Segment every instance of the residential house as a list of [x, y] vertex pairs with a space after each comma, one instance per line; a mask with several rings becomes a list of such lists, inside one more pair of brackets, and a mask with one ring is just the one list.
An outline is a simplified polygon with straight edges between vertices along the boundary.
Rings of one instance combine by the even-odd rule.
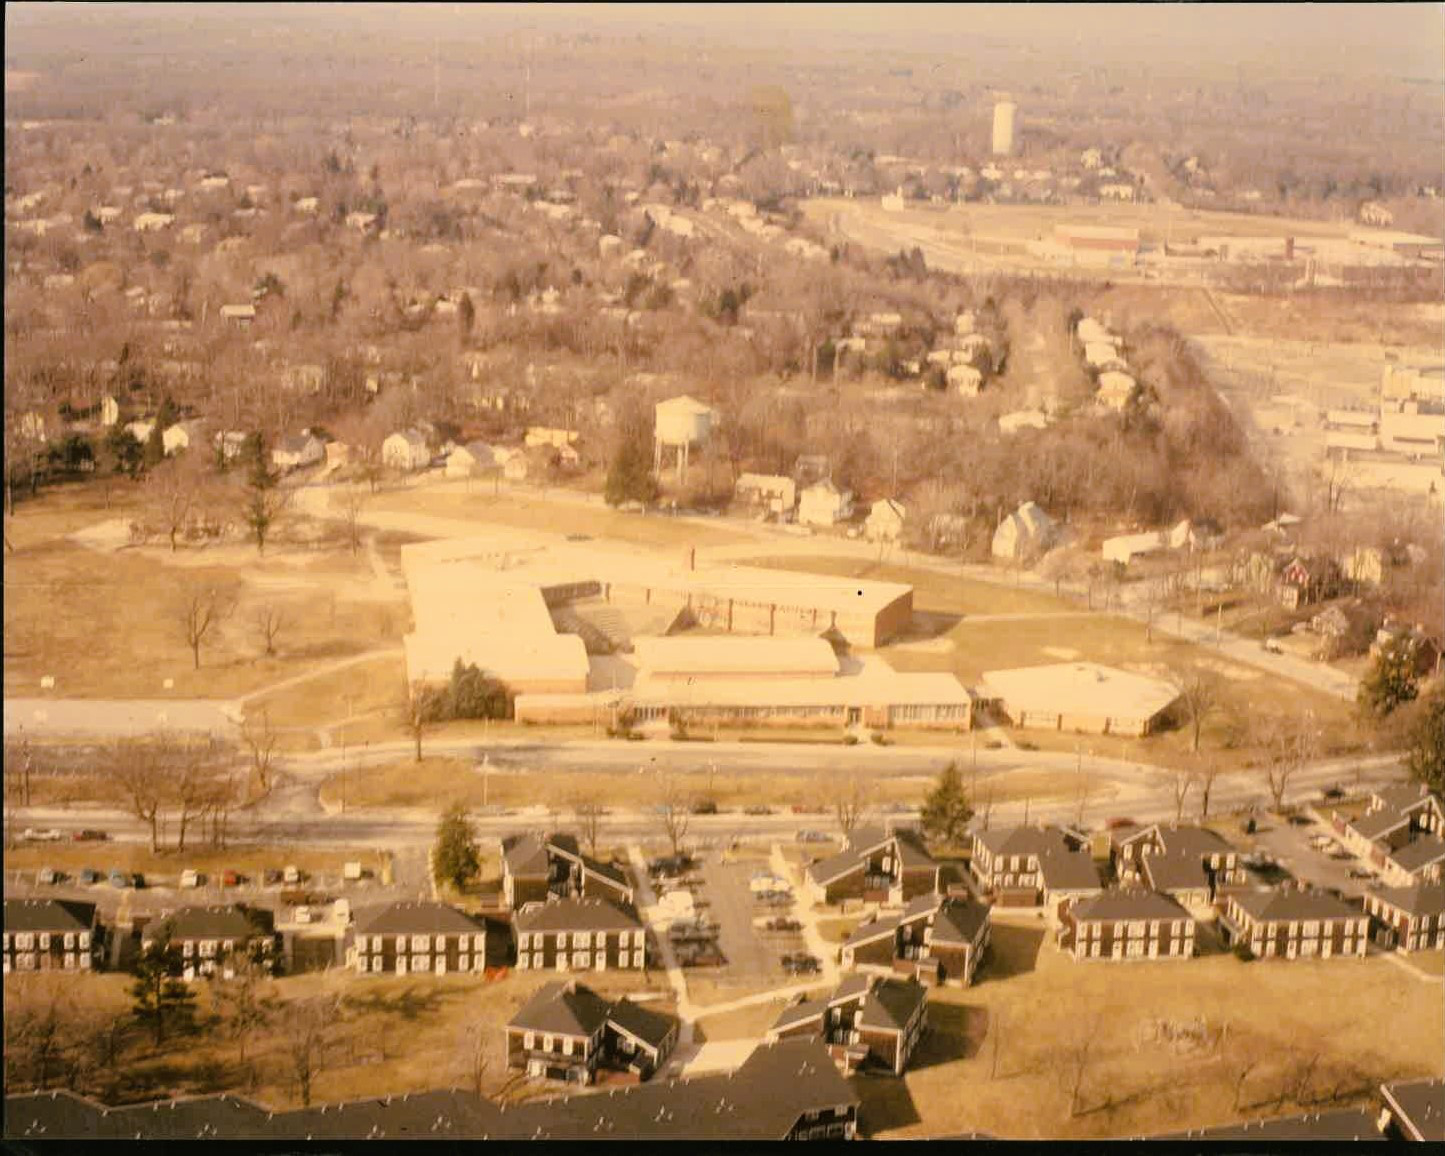
[[865, 522], [865, 535], [870, 541], [896, 541], [901, 537], [906, 513], [905, 506], [893, 499], [881, 499], [873, 503], [870, 513]]
[[813, 901], [832, 904], [850, 898], [899, 906], [921, 895], [939, 891], [940, 866], [928, 852], [920, 835], [908, 830], [888, 832], [878, 828], [859, 828], [852, 833], [844, 850], [837, 855], [809, 864], [804, 877], [804, 891]]
[[401, 901], [358, 915], [351, 932], [352, 942], [347, 952], [347, 962], [360, 974], [410, 974], [423, 973], [441, 975], [451, 972], [483, 972], [486, 965], [486, 921], [443, 903], [425, 901]]
[[1136, 395], [1138, 388], [1136, 380], [1129, 374], [1117, 369], [1109, 369], [1100, 373], [1097, 379], [1096, 403], [1100, 406], [1117, 412], [1125, 410]]
[[505, 478], [512, 481], [545, 480], [551, 472], [556, 469], [562, 460], [561, 451], [550, 445], [539, 445], [530, 447], [514, 449], [502, 459], [502, 471]]
[[517, 941], [517, 965], [520, 970], [643, 970], [647, 964], [646, 931], [632, 906], [624, 906], [599, 898], [568, 898], [523, 904], [512, 919]]
[[830, 476], [830, 465], [828, 456], [820, 454], [807, 454], [799, 456], [795, 463], [792, 476], [799, 487], [807, 487]]
[[820, 1037], [841, 1069], [847, 1076], [866, 1064], [901, 1076], [927, 1024], [927, 991], [918, 981], [856, 975], [845, 977], [833, 992], [815, 1000], [801, 998], [781, 1012], [765, 1036], [771, 1042], [802, 1037]]
[[746, 473], [740, 475], [735, 486], [735, 499], [738, 503], [767, 511], [782, 516], [790, 515], [797, 503], [797, 485], [793, 479], [779, 475], [765, 475]]
[[231, 430], [217, 431], [213, 438], [213, 442], [222, 460], [229, 463], [238, 458], [244, 451], [248, 434], [241, 431]]
[[219, 314], [222, 320], [229, 321], [244, 328], [255, 321], [257, 314], [256, 305], [249, 303], [242, 304], [227, 304], [220, 307]]
[[1111, 865], [1120, 883], [1132, 886], [1144, 885], [1154, 891], [1166, 894], [1188, 907], [1204, 908], [1214, 901], [1220, 888], [1245, 883], [1246, 877], [1235, 848], [1214, 831], [1196, 826], [1155, 824], [1146, 826], [1126, 826], [1110, 832], [1110, 851]]
[[1388, 647], [1402, 645], [1413, 660], [1413, 668], [1418, 675], [1426, 675], [1437, 667], [1441, 653], [1439, 644], [1427, 634], [1421, 624], [1407, 624], [1387, 617], [1370, 646], [1370, 657], [1376, 657]]
[[976, 396], [983, 388], [983, 374], [977, 367], [967, 364], [953, 364], [946, 370], [945, 379], [948, 390], [956, 392], [963, 396], [970, 397]]
[[1364, 895], [1364, 909], [1371, 918], [1371, 926], [1384, 933], [1391, 944], [1406, 952], [1445, 948], [1445, 884], [1438, 882], [1414, 883], [1408, 886], [1367, 890]]
[[849, 517], [852, 512], [852, 493], [836, 486], [831, 479], [824, 479], [804, 489], [800, 494], [797, 519], [802, 524], [820, 526], [831, 526]]
[[168, 213], [148, 212], [137, 214], [133, 221], [133, 229], [137, 232], [152, 232], [162, 230], [169, 227], [174, 222], [174, 216]]
[[1278, 578], [1277, 595], [1282, 605], [1290, 610], [1333, 596], [1339, 584], [1339, 569], [1332, 559], [1295, 556], [1288, 561], [1281, 570]]
[[1407, 886], [1416, 881], [1439, 880], [1445, 870], [1445, 808], [1440, 797], [1418, 784], [1410, 783], [1375, 790], [1365, 815], [1348, 820], [1337, 812], [1332, 815], [1332, 825], [1346, 848], [1379, 870], [1387, 883], [1394, 886]]
[[1176, 900], [1162, 893], [1141, 889], [1130, 888], [1107, 891], [1066, 905], [1060, 917], [1059, 946], [1075, 959], [1185, 959], [1193, 956], [1195, 947], [1195, 919]]
[[545, 983], [506, 1025], [507, 1067], [526, 1071], [530, 1076], [586, 1085], [597, 1081], [599, 1067], [620, 1069], [643, 1081], [664, 1065], [679, 1035], [678, 1018], [646, 1007], [626, 998], [611, 1003], [574, 979]]
[[841, 947], [840, 958], [843, 968], [884, 969], [916, 977], [926, 984], [953, 982], [967, 987], [988, 949], [991, 932], [990, 906], [972, 898], [957, 898], [929, 893], [913, 899], [899, 915], [874, 918], [856, 928]]
[[176, 453], [204, 443], [204, 438], [201, 422], [191, 420], [177, 423], [164, 430], [162, 434], [163, 449], [166, 456], [170, 456]]
[[999, 906], [1032, 906], [1101, 891], [1102, 887], [1087, 850], [1089, 843], [1088, 837], [1067, 827], [1025, 826], [974, 832], [970, 870], [981, 892], [993, 896]]
[[1389, 1083], [1381, 1086], [1381, 1096], [1385, 1106], [1382, 1127], [1388, 1138], [1416, 1142], [1445, 1142], [1445, 1079], [1435, 1078]]
[[430, 464], [431, 454], [426, 437], [417, 429], [407, 429], [392, 433], [382, 442], [382, 462], [388, 467], [404, 471], [413, 471], [426, 468]]
[[135, 440], [143, 445], [148, 441], [155, 425], [154, 419], [141, 419], [127, 423], [124, 428]]
[[183, 963], [182, 979], [189, 980], [219, 975], [228, 979], [234, 977], [236, 962], [254, 959], [267, 968], [274, 968], [278, 945], [272, 911], [237, 905], [207, 905], [182, 908], [147, 926], [142, 939], [143, 948], [157, 942], [167, 942], [180, 951]]
[[60, 970], [84, 971], [99, 970], [103, 961], [104, 936], [94, 904], [68, 900], [50, 899], [5, 899], [3, 906], [3, 973]]
[[105, 394], [101, 398], [99, 404], [99, 419], [102, 427], [112, 427], [118, 424], [120, 415], [119, 403], [115, 397], [109, 394]]
[[1101, 554], [1104, 559], [1127, 566], [1137, 557], [1145, 556], [1165, 549], [1168, 543], [1167, 536], [1164, 531], [1157, 530], [1117, 536], [1107, 539], [1102, 543]]
[[472, 441], [455, 448], [446, 458], [445, 473], [448, 478], [465, 478], [494, 472], [500, 468], [501, 464], [494, 448], [482, 441]]
[[551, 447], [560, 450], [573, 445], [579, 440], [580, 434], [575, 430], [551, 427], [533, 426], [527, 428], [524, 437], [524, 446], [528, 448], [543, 446]]
[[633, 904], [635, 892], [625, 868], [586, 856], [580, 851], [576, 836], [564, 833], [557, 833], [540, 838], [530, 835], [504, 837], [502, 844], [503, 893], [506, 904], [513, 909], [551, 898], [601, 898], [622, 904]]
[[300, 434], [286, 436], [280, 439], [271, 452], [272, 463], [278, 468], [285, 470], [301, 468], [319, 463], [326, 459], [326, 449], [322, 442], [307, 430], [303, 430]]
[[1226, 946], [1246, 945], [1256, 958], [1326, 958], [1343, 955], [1363, 957], [1366, 952], [1369, 920], [1361, 908], [1326, 893], [1292, 888], [1239, 893], [1229, 896], [1218, 923]]
[[1001, 520], [992, 539], [991, 550], [995, 558], [1024, 561], [1043, 553], [1053, 545], [1058, 537], [1058, 529], [1054, 521], [1035, 503], [1030, 501], [1022, 504], [1018, 509]]

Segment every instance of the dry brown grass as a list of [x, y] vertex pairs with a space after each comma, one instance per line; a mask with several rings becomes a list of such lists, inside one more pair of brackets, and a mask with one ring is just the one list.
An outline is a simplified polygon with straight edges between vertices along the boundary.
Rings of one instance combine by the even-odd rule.
[[[1440, 987], [1412, 979], [1384, 959], [1242, 963], [1227, 953], [1179, 962], [1075, 963], [1042, 940], [1044, 929], [1025, 918], [996, 921], [993, 952], [972, 989], [945, 988], [930, 993], [931, 1036], [923, 1042], [902, 1088], [883, 1080], [859, 1080], [864, 1125], [871, 1133], [900, 1137], [938, 1135], [974, 1129], [1012, 1138], [1093, 1138], [1178, 1130], [1303, 1109], [1297, 1101], [1274, 1102], [1289, 1068], [1317, 1051], [1321, 1058], [1305, 1107], [1315, 1107], [1334, 1091], [1368, 1096], [1382, 1080], [1440, 1072], [1439, 1024], [1445, 1011]], [[1202, 1016], [1211, 1027], [1231, 1026], [1224, 1057], [1176, 1055], [1166, 1048], [1135, 1044], [1141, 1025], [1150, 1020], [1189, 1021]], [[1071, 1118], [1060, 1044], [1076, 1027], [1094, 1032], [1095, 1056], [1084, 1083], [1081, 1115]], [[1246, 1046], [1258, 1047], [1265, 1060], [1244, 1084], [1243, 1107], [1236, 1112], [1225, 1069]], [[989, 1022], [1001, 1014], [999, 1077], [993, 1080]]]
[[247, 703], [245, 712], [247, 719], [259, 719], [263, 713], [275, 728], [314, 727], [346, 719], [349, 705], [353, 718], [364, 718], [374, 712], [394, 711], [407, 685], [404, 655], [399, 651], [393, 656], [379, 657], [320, 674], [301, 683], [255, 698]]
[[696, 1021], [697, 1037], [704, 1042], [760, 1038], [775, 1021], [787, 1003], [781, 999], [700, 1018]]

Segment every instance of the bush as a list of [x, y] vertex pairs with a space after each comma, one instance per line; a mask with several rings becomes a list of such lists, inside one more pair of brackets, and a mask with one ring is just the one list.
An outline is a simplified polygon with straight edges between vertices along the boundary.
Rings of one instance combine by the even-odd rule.
[[1242, 962], [1251, 962], [1256, 958], [1247, 943], [1239, 943], [1233, 949], [1232, 954]]
[[857, 745], [859, 741], [858, 736], [852, 733], [848, 733], [844, 735], [842, 740], [844, 745]]

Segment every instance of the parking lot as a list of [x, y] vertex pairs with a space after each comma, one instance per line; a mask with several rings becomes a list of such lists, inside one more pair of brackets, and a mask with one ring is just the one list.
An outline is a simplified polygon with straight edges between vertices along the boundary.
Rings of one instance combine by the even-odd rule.
[[1354, 857], [1331, 858], [1330, 847], [1316, 847], [1310, 842], [1318, 836], [1328, 836], [1334, 849], [1341, 846], [1326, 820], [1321, 821], [1310, 815], [1301, 815], [1311, 821], [1307, 824], [1270, 819], [1262, 823], [1254, 836], [1255, 849], [1274, 858], [1297, 879], [1319, 888], [1339, 891], [1343, 896], [1351, 898], [1362, 896], [1373, 879], [1351, 878], [1349, 872], [1366, 866]]

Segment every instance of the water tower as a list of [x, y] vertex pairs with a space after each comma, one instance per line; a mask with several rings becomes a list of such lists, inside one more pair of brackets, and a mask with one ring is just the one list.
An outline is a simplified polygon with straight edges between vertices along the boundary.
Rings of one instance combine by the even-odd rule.
[[1012, 156], [1015, 149], [1016, 104], [1005, 95], [1001, 95], [995, 105], [992, 135], [992, 153], [997, 156]]
[[685, 394], [656, 404], [655, 411], [655, 470], [661, 471], [666, 451], [671, 449], [675, 456], [678, 482], [684, 481], [691, 448], [704, 446], [709, 438], [715, 414], [712, 408]]

